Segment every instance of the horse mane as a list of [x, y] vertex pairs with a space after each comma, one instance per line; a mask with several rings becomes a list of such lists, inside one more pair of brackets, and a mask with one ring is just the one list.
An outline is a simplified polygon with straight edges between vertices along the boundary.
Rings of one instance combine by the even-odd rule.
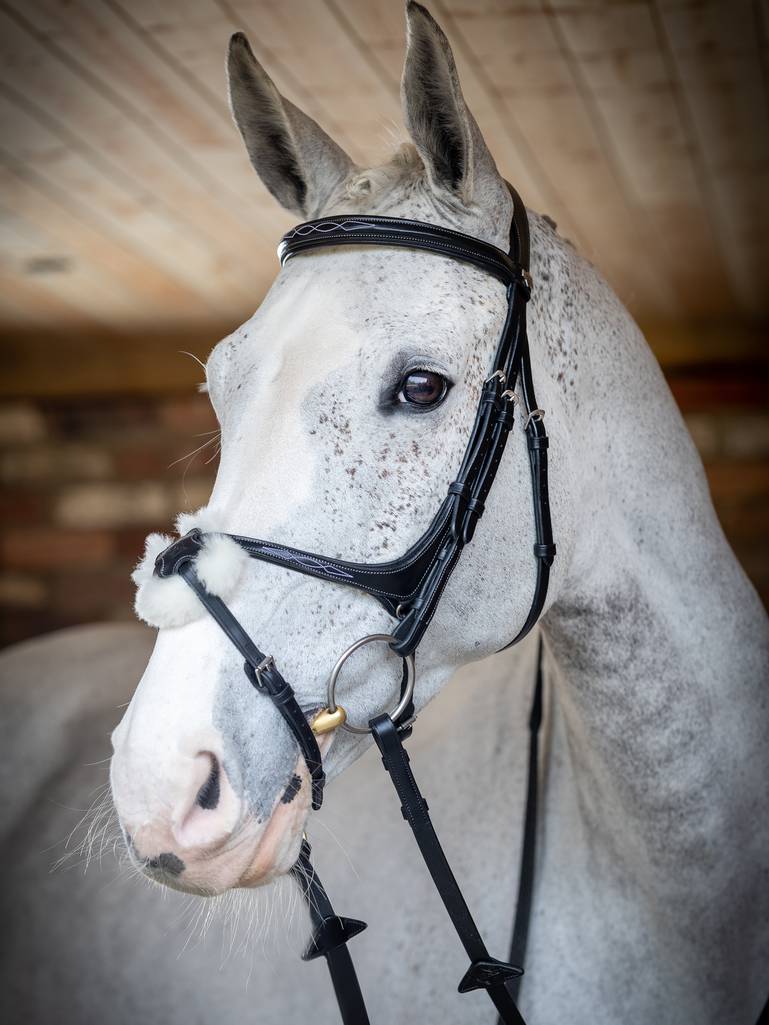
[[422, 178], [426, 174], [424, 164], [414, 144], [410, 142], [402, 142], [387, 162], [371, 167], [357, 170], [345, 183], [345, 197], [351, 200], [369, 199], [386, 192], [405, 182]]

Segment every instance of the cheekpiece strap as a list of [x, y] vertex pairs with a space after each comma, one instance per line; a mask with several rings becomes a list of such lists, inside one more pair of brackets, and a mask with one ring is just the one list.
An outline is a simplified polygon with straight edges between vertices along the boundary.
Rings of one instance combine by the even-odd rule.
[[281, 675], [272, 658], [261, 651], [221, 598], [209, 592], [198, 577], [195, 568], [195, 559], [202, 547], [205, 536], [199, 529], [195, 528], [164, 549], [156, 559], [155, 572], [158, 577], [168, 577], [177, 574], [189, 585], [203, 605], [244, 659], [244, 671], [249, 681], [258, 692], [269, 697], [293, 735], [306, 764], [311, 780], [313, 809], [318, 809], [322, 803], [325, 777], [318, 743], [292, 688]]

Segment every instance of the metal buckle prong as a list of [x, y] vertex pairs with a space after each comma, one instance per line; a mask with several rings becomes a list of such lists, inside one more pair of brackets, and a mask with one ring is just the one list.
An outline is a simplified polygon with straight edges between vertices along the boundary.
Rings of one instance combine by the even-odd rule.
[[501, 369], [496, 369], [484, 383], [488, 384], [495, 380], [495, 378], [499, 378], [501, 384], [503, 387], [506, 382], [506, 376]]
[[254, 668], [254, 674], [259, 685], [263, 687], [261, 676], [261, 674], [269, 669], [275, 668], [275, 662], [273, 656], [268, 655], [256, 666]]
[[524, 422], [524, 429], [528, 429], [529, 425], [533, 420], [542, 421], [545, 415], [545, 410], [537, 407], [528, 414]]

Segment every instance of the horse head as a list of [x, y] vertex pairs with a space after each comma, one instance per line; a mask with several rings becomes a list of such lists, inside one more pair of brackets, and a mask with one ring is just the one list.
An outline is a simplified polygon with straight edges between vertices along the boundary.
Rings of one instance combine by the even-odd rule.
[[[363, 635], [392, 632], [392, 617], [370, 595], [249, 558], [216, 532], [256, 536], [345, 560], [377, 564], [404, 553], [430, 524], [460, 463], [507, 311], [504, 285], [477, 267], [427, 251], [337, 245], [287, 262], [253, 317], [215, 346], [206, 366], [207, 390], [221, 426], [221, 460], [208, 506], [178, 523], [181, 533], [196, 526], [214, 535], [199, 564], [209, 587], [219, 586], [241, 624], [276, 661], [307, 713], [325, 705], [328, 673], [343, 649]], [[182, 580], [150, 580], [152, 560], [167, 541], [153, 538], [138, 573], [140, 615], [162, 624], [150, 662], [113, 740], [112, 790], [132, 855], [149, 876], [174, 887], [204, 893], [267, 882], [295, 864], [311, 802], [307, 768], [274, 705], [253, 693], [237, 652]], [[240, 33], [230, 43], [228, 65], [232, 111], [255, 171], [280, 204], [302, 219], [348, 215], [385, 215], [431, 222], [508, 249], [512, 199], [462, 94], [452, 53], [445, 36], [424, 8], [412, 2], [407, 8], [408, 40], [402, 84], [404, 117], [411, 140], [381, 166], [360, 169], [313, 120], [279, 94]], [[519, 420], [512, 434], [474, 544], [459, 562], [419, 650], [415, 708], [424, 707], [459, 666], [493, 653], [518, 633], [530, 609], [535, 582], [533, 514], [526, 439]], [[547, 280], [548, 306], [534, 298], [533, 363], [559, 466], [552, 500], [562, 565], [567, 565], [571, 542], [570, 464], [561, 447], [574, 410], [565, 348], [558, 346], [561, 279], [576, 257], [543, 219], [532, 216], [532, 271]], [[345, 666], [339, 684], [350, 719], [360, 723], [392, 705], [400, 680], [400, 662], [378, 644], [361, 649]], [[327, 777], [339, 773], [362, 753], [371, 738], [336, 730], [320, 740]], [[562, 583], [556, 564], [550, 600]]]

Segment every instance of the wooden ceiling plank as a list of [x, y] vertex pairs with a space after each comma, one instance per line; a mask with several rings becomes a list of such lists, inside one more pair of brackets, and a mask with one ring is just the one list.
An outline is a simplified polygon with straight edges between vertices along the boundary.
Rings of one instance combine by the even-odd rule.
[[[605, 153], [629, 207], [639, 213], [655, 243], [657, 266], [669, 279], [688, 315], [701, 316], [721, 311], [734, 303], [724, 263], [708, 218], [686, 127], [680, 114], [651, 9], [642, 5], [617, 5], [608, 10], [558, 9], [554, 14], [560, 33], [573, 56], [576, 76], [593, 112]], [[687, 242], [700, 242], [696, 263], [680, 244], [683, 231], [694, 230]], [[679, 214], [672, 231], [669, 216], [673, 210]], [[629, 79], [628, 66], [634, 75]]]
[[[50, 331], [52, 326], [59, 330], [102, 330], [105, 334], [105, 344], [108, 344], [111, 328], [108, 320], [89, 302], [72, 303], [68, 288], [60, 289], [56, 287], [59, 283], [54, 277], [72, 279], [72, 272], [38, 279], [31, 278], [25, 274], [12, 273], [0, 268], [0, 322], [3, 332], [11, 333], [17, 329], [33, 329], [39, 331]], [[91, 278], [88, 283], [92, 289], [95, 281]], [[112, 309], [106, 311], [108, 318]]]
[[[149, 131], [146, 117], [125, 110], [120, 99], [102, 88], [102, 84], [49, 40], [39, 40], [6, 14], [0, 14], [0, 36], [4, 59], [0, 61], [0, 75], [22, 83], [29, 99], [63, 124], [85, 149], [104, 152], [119, 168], [122, 179], [130, 183], [142, 197], [149, 196], [187, 221], [193, 230], [208, 240], [213, 250], [240, 263], [244, 273], [257, 273], [260, 262], [254, 255], [262, 234], [248, 225], [249, 204], [246, 199], [238, 200], [238, 214], [222, 204], [222, 192], [211, 182], [204, 184], [180, 162], [178, 151], [172, 156], [167, 145], [161, 144], [156, 133]], [[233, 128], [233, 146], [240, 153], [241, 145]], [[269, 231], [269, 245], [273, 244], [275, 233]]]
[[512, 182], [530, 207], [548, 214], [557, 222], [561, 231], [582, 248], [584, 241], [580, 229], [561, 193], [556, 187], [542, 162], [515, 118], [506, 107], [493, 79], [489, 74], [485, 62], [464, 32], [470, 20], [454, 18], [443, 0], [433, 0], [436, 12], [451, 38], [465, 97], [493, 153], [502, 174]]
[[396, 106], [400, 108], [400, 84], [404, 62], [406, 38], [404, 8], [397, 4], [369, 2], [361, 3], [356, 0], [325, 0], [339, 22], [350, 26], [348, 30], [355, 35], [356, 44], [366, 58], [375, 62], [375, 71], [394, 98]]
[[[502, 122], [493, 100], [468, 57], [455, 42], [454, 49], [464, 96], [493, 152], [501, 173], [515, 184], [528, 204], [540, 210], [548, 205], [537, 179], [532, 175]], [[393, 95], [398, 95], [405, 54], [405, 19], [403, 9], [395, 4], [361, 4], [356, 0], [331, 0], [334, 8], [346, 21], [354, 26], [356, 36], [365, 49], [377, 54], [379, 64], [388, 68]], [[401, 110], [394, 122], [390, 149], [394, 149], [399, 142], [408, 140]]]
[[[343, 0], [323, 0], [339, 30], [346, 35], [351, 44], [360, 55], [362, 60], [367, 63], [386, 93], [394, 99], [396, 106], [399, 110], [399, 78], [393, 80], [389, 66], [380, 59], [379, 46], [371, 44], [366, 32], [362, 30], [362, 20], [372, 8], [370, 5], [357, 3], [353, 11], [349, 12], [347, 3]], [[403, 18], [401, 18], [401, 31], [403, 27]]]
[[[562, 232], [573, 239], [582, 252], [599, 265], [616, 289], [636, 312], [645, 304], [658, 315], [669, 316], [677, 309], [673, 291], [653, 268], [638, 263], [636, 256], [640, 243], [640, 229], [609, 169], [582, 98], [576, 90], [573, 75], [547, 17], [540, 11], [527, 10], [522, 13], [495, 13], [458, 16], [453, 20], [452, 40], [459, 34], [473, 54], [477, 66], [484, 69], [494, 60], [494, 67], [505, 70], [498, 83], [496, 78], [486, 78], [487, 91], [498, 98], [504, 123], [522, 138], [537, 176], [562, 209], [568, 205], [566, 218], [554, 213]], [[526, 77], [539, 62], [543, 64], [538, 87], [530, 87]], [[526, 61], [519, 65], [520, 54], [526, 54]], [[586, 206], [586, 196], [593, 205]]]
[[[570, 128], [571, 111], [566, 111], [563, 117], [554, 117], [559, 105], [573, 103], [570, 79], [563, 69], [557, 46], [540, 11], [514, 15], [493, 13], [484, 16], [477, 13], [458, 18], [455, 24], [473, 51], [479, 66], [485, 69], [493, 62], [499, 74], [488, 80], [487, 90], [498, 97], [504, 125], [518, 132], [538, 169], [538, 178], [548, 183], [549, 191], [566, 195], [574, 189], [573, 169], [556, 182], [550, 168], [560, 168], [564, 163], [563, 146], [553, 147], [550, 142], [562, 132], [561, 123]], [[624, 287], [627, 273], [633, 267], [629, 258], [624, 261], [622, 274], [616, 269], [622, 261], [613, 254], [607, 260], [606, 231], [596, 227], [603, 214], [605, 182], [595, 180], [595, 193], [601, 197], [597, 211], [592, 207], [588, 234], [581, 196], [570, 196], [570, 209], [565, 215], [548, 204], [544, 209], [557, 220], [561, 233], [573, 239], [583, 253], [598, 263], [614, 285], [637, 301], [638, 286]], [[573, 161], [589, 162], [584, 177], [595, 167], [595, 153], [586, 152], [579, 137], [570, 156]], [[544, 74], [534, 76], [543, 92], [530, 84], [529, 77], [539, 62], [545, 62]], [[519, 56], [526, 54], [525, 67], [520, 67]], [[640, 301], [646, 301], [647, 287]]]
[[0, 265], [4, 280], [0, 318], [1, 331], [9, 323], [30, 322], [47, 325], [54, 331], [67, 324], [77, 324], [108, 333], [114, 328], [114, 302], [109, 279], [104, 273], [81, 260], [61, 240], [50, 238], [40, 225], [33, 225], [23, 219], [17, 211], [7, 206], [0, 206], [0, 233], [3, 243]]
[[[225, 63], [226, 46], [230, 33], [220, 11], [215, 11], [218, 19], [206, 34], [205, 44], [217, 72], [210, 83], [201, 80], [192, 68], [136, 16], [133, 5], [122, 0], [103, 0], [115, 14], [115, 22], [110, 26], [130, 47], [128, 66], [131, 91], [126, 90], [126, 99], [135, 102], [144, 97], [145, 87], [140, 72], [149, 65], [162, 84], [162, 91], [153, 107], [155, 119], [169, 135], [176, 135], [181, 146], [199, 159], [206, 173], [214, 176], [231, 199], [237, 214], [262, 231], [272, 231], [277, 239], [283, 233], [285, 220], [271, 195], [263, 188], [250, 163], [229, 109]], [[187, 2], [179, 15], [182, 29], [189, 23], [191, 6]], [[166, 2], [161, 9], [167, 19], [169, 11]], [[190, 112], [194, 109], [194, 122], [190, 125]], [[193, 131], [180, 131], [185, 125]], [[206, 6], [204, 0], [194, 6]], [[244, 197], [249, 200], [244, 208]]]
[[252, 290], [245, 287], [239, 279], [227, 274], [220, 258], [196, 238], [191, 239], [182, 224], [156, 210], [153, 205], [139, 198], [86, 157], [69, 147], [67, 138], [58, 132], [56, 121], [49, 125], [44, 112], [37, 118], [34, 107], [17, 105], [15, 94], [4, 95], [0, 85], [0, 132], [4, 138], [16, 139], [15, 152], [17, 169], [24, 176], [45, 182], [70, 208], [122, 243], [146, 263], [148, 272], [166, 280], [170, 295], [176, 294], [179, 303], [188, 302], [191, 308], [206, 313], [216, 309], [220, 316], [243, 307], [253, 300]]
[[[608, 12], [598, 9], [555, 10], [551, 9], [560, 31], [579, 66], [580, 77], [599, 107], [614, 141], [615, 159], [619, 162], [632, 199], [650, 205], [659, 200], [678, 202], [696, 188], [696, 180], [687, 149], [688, 140], [674, 101], [673, 92], [650, 9], [644, 5], [615, 5]], [[650, 156], [657, 159], [650, 169], [646, 166]]]
[[[399, 105], [391, 90], [385, 87], [369, 61], [339, 25], [331, 10], [321, 2], [308, 4], [303, 0], [267, 0], [260, 5], [257, 33], [252, 0], [230, 0], [227, 6], [254, 29], [248, 34], [279, 59], [283, 66], [289, 66], [307, 89], [313, 92], [344, 127], [346, 147], [355, 160], [366, 164], [381, 157], [394, 123], [400, 120]], [[297, 32], [297, 24], [302, 26], [301, 32]]]
[[[667, 318], [677, 315], [678, 307], [669, 284], [661, 283], [659, 270], [652, 262], [638, 256], [649, 251], [628, 214], [626, 199], [620, 192], [615, 179], [591, 133], [591, 127], [580, 98], [571, 93], [543, 98], [529, 97], [524, 105], [515, 104], [512, 109], [537, 156], [552, 170], [557, 186], [567, 193], [582, 236], [587, 240], [579, 247], [582, 254], [597, 266], [633, 313]], [[507, 106], [515, 102], [505, 98]]]
[[[493, 109], [494, 98], [474, 73], [473, 62], [465, 63], [465, 56], [457, 39], [456, 26], [452, 26], [452, 38], [465, 94], [482, 129], [485, 130], [503, 172], [520, 186], [522, 177], [530, 178], [529, 173], [511, 172], [508, 167], [510, 145], [500, 147], [500, 140], [509, 139], [510, 116], [501, 119], [498, 113], [490, 128], [486, 127], [488, 108]], [[378, 6], [373, 9], [367, 6], [357, 9], [352, 0], [338, 0], [360, 19], [359, 31], [369, 46], [394, 45], [396, 35], [403, 37], [402, 13], [388, 6], [388, 17], [383, 16], [383, 8]], [[515, 20], [516, 31], [514, 35], [515, 59], [528, 53], [538, 45], [542, 49], [542, 12], [533, 12], [526, 20], [526, 26], [522, 28], [520, 17]], [[539, 194], [533, 201], [525, 186], [522, 190], [527, 201], [533, 206], [543, 207], [558, 217], [562, 232], [573, 237], [575, 233], [563, 211], [555, 209]], [[495, 20], [476, 18], [470, 24], [471, 41], [478, 44], [478, 33], [490, 33], [495, 40], [500, 39], [500, 24]], [[506, 74], [511, 67], [510, 55], [505, 47], [502, 61]], [[509, 19], [503, 27], [508, 30], [501, 38], [511, 40]], [[515, 150], [515, 165], [521, 165], [520, 152]], [[489, 69], [489, 63], [484, 59], [483, 67]], [[483, 98], [480, 104], [475, 101], [479, 95]], [[499, 85], [495, 76], [494, 86]]]
[[[456, 15], [464, 18], [511, 13], [524, 13], [537, 8], [537, 0], [442, 0], [447, 10]], [[569, 2], [579, 2], [579, 0], [569, 0]]]
[[[206, 169], [226, 184], [226, 190], [230, 197], [228, 204], [239, 220], [243, 219], [251, 237], [245, 252], [250, 255], [255, 244], [260, 262], [273, 255], [278, 240], [294, 221], [293, 215], [281, 209], [261, 181], [253, 168], [229, 110], [224, 59], [227, 36], [226, 26], [219, 24], [216, 32], [207, 32], [199, 42], [207, 54], [210, 67], [217, 71], [210, 84], [198, 75], [198, 65], [187, 67], [182, 55], [190, 47], [186, 21], [182, 27], [186, 33], [181, 55], [173, 51], [171, 34], [178, 26], [167, 26], [163, 38], [134, 18], [134, 11], [116, 0], [108, 0], [114, 8], [132, 19], [134, 32], [139, 33], [145, 45], [189, 84], [193, 92], [204, 95], [211, 104], [222, 111], [223, 125], [217, 146], [189, 144], [189, 151], [199, 156]], [[252, 280], [252, 259], [244, 259], [242, 250], [236, 257], [234, 244], [239, 239], [233, 239], [221, 256], [243, 270], [247, 281]], [[160, 111], [164, 124], [169, 124]]]
[[[214, 0], [197, 0], [193, 6], [186, 0], [165, 0], [160, 7], [156, 2], [109, 0], [113, 7], [132, 19], [146, 46], [165, 61], [211, 104], [226, 111], [225, 135], [229, 140], [231, 187], [237, 191], [251, 223], [256, 224], [260, 239], [268, 240], [271, 246], [294, 222], [294, 216], [282, 210], [253, 170], [229, 111], [225, 62], [227, 41], [232, 33], [244, 29], [244, 23], [225, 3], [220, 5]], [[250, 41], [255, 53], [267, 69], [280, 91], [318, 121], [339, 143], [344, 143], [344, 131], [328, 115], [316, 97], [302, 87], [271, 53], [265, 51], [257, 33]]]
[[[252, 184], [235, 142], [236, 135], [227, 113], [224, 88], [220, 93], [219, 102], [191, 86], [183, 70], [154, 46], [154, 42], [119, 4], [106, 1], [97, 5], [90, 0], [70, 0], [64, 9], [56, 0], [36, 0], [34, 27], [37, 36], [56, 51], [61, 51], [98, 81], [103, 92], [119, 99], [121, 107], [129, 114], [142, 121], [182, 167], [241, 217], [243, 213], [239, 192]], [[23, 14], [28, 5], [22, 0], [6, 0], [15, 11]]]
[[[14, 161], [0, 153], [0, 183], [4, 194], [13, 196], [14, 208], [33, 224], [39, 226], [52, 237], [62, 243], [79, 259], [100, 270], [104, 276], [103, 295], [93, 298], [96, 303], [110, 293], [113, 297], [115, 318], [130, 321], [149, 317], [170, 321], [189, 312], [190, 302], [186, 294], [180, 295], [178, 287], [164, 278], [158, 278], [144, 262], [109, 236], [79, 217], [48, 183], [32, 177], [28, 172], [19, 173]], [[198, 303], [199, 312], [207, 314], [207, 307]]]
[[680, 101], [690, 119], [692, 134], [701, 155], [710, 211], [718, 231], [719, 241], [728, 269], [729, 278], [743, 312], [753, 316], [766, 312], [769, 281], [767, 262], [761, 255], [769, 229], [769, 198], [765, 185], [769, 159], [769, 138], [766, 96], [761, 67], [761, 57], [751, 5], [744, 0], [728, 5], [704, 0], [693, 6], [658, 4], [660, 30], [680, 94]]
[[[653, 26], [643, 5], [614, 5], [599, 15], [582, 12], [569, 14], [553, 7], [548, 0], [540, 0], [560, 54], [571, 77], [575, 96], [580, 101], [578, 116], [569, 122], [571, 129], [578, 128], [585, 148], [596, 150], [606, 171], [606, 183], [616, 203], [616, 214], [622, 213], [616, 220], [617, 239], [615, 244], [636, 253], [635, 287], [649, 289], [656, 283], [657, 309], [669, 316], [682, 315], [683, 306], [672, 276], [675, 271], [654, 228], [635, 204], [633, 194], [617, 156], [617, 145], [596, 103], [579, 54], [588, 47], [602, 51], [618, 48], [626, 50], [632, 45], [649, 49], [653, 42]], [[636, 254], [656, 252], [660, 252], [656, 261], [638, 260]]]

